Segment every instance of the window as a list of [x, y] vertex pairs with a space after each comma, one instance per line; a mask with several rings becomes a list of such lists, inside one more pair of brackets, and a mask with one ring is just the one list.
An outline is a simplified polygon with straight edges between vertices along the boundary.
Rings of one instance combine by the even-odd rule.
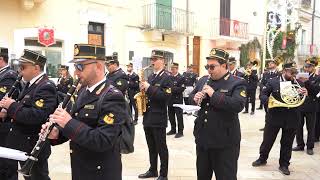
[[46, 56], [47, 60], [46, 64], [45, 71], [49, 78], [58, 78], [58, 67], [61, 65], [63, 56], [62, 55], [62, 48], [63, 42], [61, 41], [55, 41], [57, 42], [53, 45], [49, 47], [44, 47], [43, 45], [39, 44], [37, 40], [33, 39], [25, 39], [25, 48], [28, 49], [32, 50]]
[[229, 36], [230, 34], [230, 0], [220, 0], [220, 35]]
[[104, 46], [104, 24], [101, 23], [89, 22], [88, 29], [88, 43], [90, 44]]

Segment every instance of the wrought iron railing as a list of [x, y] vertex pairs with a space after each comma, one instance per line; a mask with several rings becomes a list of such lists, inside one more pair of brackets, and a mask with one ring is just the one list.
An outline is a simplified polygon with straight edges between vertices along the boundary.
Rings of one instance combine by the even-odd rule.
[[166, 31], [170, 31], [179, 33], [188, 34], [193, 34], [194, 22], [194, 13], [184, 10], [176, 8], [155, 3], [156, 4], [151, 4], [143, 6], [142, 9], [142, 27], [146, 29], [157, 29]]

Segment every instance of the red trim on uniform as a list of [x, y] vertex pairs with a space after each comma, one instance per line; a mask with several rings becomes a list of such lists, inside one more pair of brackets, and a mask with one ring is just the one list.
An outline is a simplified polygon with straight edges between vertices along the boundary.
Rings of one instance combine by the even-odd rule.
[[85, 124], [81, 123], [80, 124], [76, 129], [72, 135], [70, 136], [70, 140], [74, 140], [72, 139], [77, 135], [80, 130], [84, 125]]
[[21, 105], [17, 107], [13, 115], [12, 119], [15, 120], [16, 118], [16, 114], [18, 111], [19, 110], [20, 110], [23, 105]]
[[50, 139], [50, 144], [55, 145], [58, 143], [58, 139]]
[[223, 98], [224, 100], [224, 95], [225, 94], [221, 93], [218, 103], [219, 105], [222, 100]]

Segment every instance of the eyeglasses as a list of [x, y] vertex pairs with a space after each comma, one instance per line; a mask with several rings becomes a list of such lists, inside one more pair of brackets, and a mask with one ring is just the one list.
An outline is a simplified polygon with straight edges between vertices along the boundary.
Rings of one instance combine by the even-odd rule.
[[79, 64], [74, 64], [75, 69], [81, 72], [85, 69], [84, 68], [85, 65], [94, 64], [98, 62], [91, 62], [89, 63], [84, 64], [78, 63]]
[[205, 64], [205, 69], [208, 70], [208, 69], [212, 70], [216, 69], [214, 68], [221, 65], [217, 65], [211, 64], [209, 65], [208, 63], [206, 66]]

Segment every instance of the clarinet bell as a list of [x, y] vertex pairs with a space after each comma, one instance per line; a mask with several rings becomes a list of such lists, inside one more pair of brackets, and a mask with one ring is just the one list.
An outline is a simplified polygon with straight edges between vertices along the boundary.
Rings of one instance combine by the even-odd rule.
[[31, 171], [33, 166], [35, 162], [35, 161], [31, 159], [27, 159], [27, 160], [23, 166], [22, 165], [21, 169], [18, 170], [18, 174], [19, 173], [26, 177], [30, 177], [31, 175]]

